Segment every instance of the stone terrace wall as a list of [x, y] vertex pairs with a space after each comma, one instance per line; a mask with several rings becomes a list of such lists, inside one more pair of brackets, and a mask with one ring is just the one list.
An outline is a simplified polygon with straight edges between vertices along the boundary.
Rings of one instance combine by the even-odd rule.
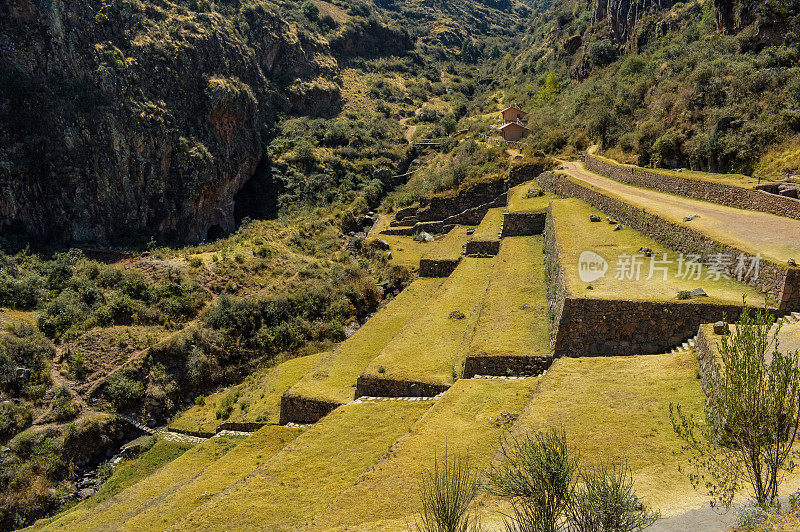
[[433, 397], [449, 389], [450, 385], [439, 385], [428, 383], [391, 379], [387, 379], [365, 376], [359, 376], [357, 380], [356, 393], [356, 398], [364, 396], [385, 397]]
[[[717, 242], [703, 234], [690, 228], [672, 223], [660, 217], [590, 189], [572, 181], [564, 175], [544, 171], [537, 180], [543, 189], [563, 197], [579, 198], [619, 220], [634, 229], [652, 238], [668, 248], [687, 254], [694, 253], [700, 255], [706, 262], [711, 255], [721, 253], [736, 256], [744, 252], [736, 248]], [[779, 303], [778, 311], [784, 313], [794, 310], [800, 310], [800, 269], [774, 263], [762, 259], [758, 278], [745, 278], [744, 281], [761, 291], [770, 295]], [[733, 264], [727, 273], [732, 274]]]
[[448, 277], [453, 272], [460, 262], [460, 259], [423, 259], [420, 259], [419, 269], [418, 273], [420, 277]]
[[302, 423], [315, 423], [341, 405], [335, 402], [323, 401], [285, 393], [281, 398], [280, 419], [279, 424], [284, 425], [289, 422]]
[[657, 302], [574, 298], [568, 294], [560, 261], [551, 208], [547, 217], [544, 235], [546, 289], [548, 302], [548, 313], [551, 318], [551, 346], [555, 357], [570, 356], [653, 354], [666, 352], [694, 336], [700, 324], [718, 320], [725, 316], [729, 319], [737, 319], [741, 307], [682, 301]]
[[468, 355], [465, 361], [463, 378], [471, 378], [476, 375], [504, 376], [508, 375], [521, 376], [533, 376], [542, 374], [552, 363], [553, 359], [552, 355], [540, 356], [502, 356], [480, 355]]
[[654, 354], [667, 352], [695, 335], [700, 324], [717, 321], [725, 317], [729, 320], [737, 319], [742, 307], [735, 305], [721, 305], [692, 302], [662, 302], [590, 299], [566, 297], [563, 306], [563, 311], [556, 330], [554, 356], [587, 356], [610, 355]]
[[653, 172], [637, 167], [608, 163], [590, 155], [585, 156], [585, 166], [589, 170], [621, 182], [670, 193], [744, 209], [756, 210], [800, 220], [800, 200], [772, 194], [764, 190], [748, 189], [724, 184], [691, 179]]
[[500, 249], [500, 240], [471, 240], [466, 243], [465, 251], [465, 255], [470, 256], [493, 256], [498, 254]]
[[501, 234], [502, 237], [519, 236], [526, 236], [542, 234], [544, 228], [547, 212], [508, 212], [503, 214], [503, 222]]

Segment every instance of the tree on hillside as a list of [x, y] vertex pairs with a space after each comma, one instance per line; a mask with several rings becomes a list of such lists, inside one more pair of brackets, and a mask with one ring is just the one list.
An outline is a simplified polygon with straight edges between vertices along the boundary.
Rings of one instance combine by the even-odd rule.
[[691, 453], [690, 463], [693, 469], [688, 476], [694, 487], [705, 487], [715, 504], [729, 508], [734, 497], [741, 489], [749, 487], [758, 505], [764, 508], [776, 505], [779, 486], [785, 474], [795, 467], [792, 447], [797, 435], [800, 412], [800, 370], [797, 353], [784, 353], [779, 348], [778, 335], [780, 324], [772, 331], [776, 319], [766, 310], [752, 310], [745, 306], [731, 334], [723, 336], [719, 344], [720, 360], [714, 362], [714, 369], [710, 372], [705, 424], [684, 413], [680, 405], [670, 405], [670, 417], [676, 434], [685, 441], [684, 448]]

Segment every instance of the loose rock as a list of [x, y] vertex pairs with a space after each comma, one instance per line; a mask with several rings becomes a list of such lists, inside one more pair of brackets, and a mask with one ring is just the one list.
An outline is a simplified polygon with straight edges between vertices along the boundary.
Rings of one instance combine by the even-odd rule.
[[601, 220], [600, 216], [599, 216], [595, 214], [591, 214], [590, 217], [590, 222], [600, 222]]
[[682, 219], [686, 222], [691, 221], [700, 217], [699, 215], [695, 214], [687, 216]]
[[714, 333], [718, 335], [726, 335], [730, 333], [728, 324], [724, 321], [718, 321], [714, 323], [713, 328]]
[[623, 228], [624, 227], [620, 224], [617, 224], [614, 228], [613, 230], [616, 231], [622, 230]]
[[461, 312], [456, 310], [456, 311], [451, 312], [449, 316], [449, 319], [455, 319], [460, 320], [465, 318], [465, 315]]

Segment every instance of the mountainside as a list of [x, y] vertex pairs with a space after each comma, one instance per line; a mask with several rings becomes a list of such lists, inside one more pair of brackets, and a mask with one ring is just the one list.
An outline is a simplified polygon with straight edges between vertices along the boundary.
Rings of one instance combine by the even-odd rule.
[[[334, 117], [342, 110], [342, 67], [355, 58], [407, 55], [416, 46], [408, 32], [423, 33], [426, 46], [459, 46], [466, 37], [506, 31], [486, 20], [499, 20], [503, 10], [513, 15], [511, 2], [423, 2], [402, 7], [389, 1], [383, 7], [356, 2], [310, 4], [309, 13], [293, 2], [241, 1], [218, 3], [193, 0], [157, 1], [122, 0], [81, 2], [68, 0], [47, 5], [28, 1], [0, 5], [0, 210], [0, 225], [5, 233], [30, 234], [44, 241], [108, 243], [121, 238], [195, 240], [230, 232], [235, 226], [235, 195], [253, 175], [268, 173], [270, 160], [265, 148], [275, 134], [276, 119], [289, 115]], [[278, 193], [267, 181], [255, 187], [273, 203]]]

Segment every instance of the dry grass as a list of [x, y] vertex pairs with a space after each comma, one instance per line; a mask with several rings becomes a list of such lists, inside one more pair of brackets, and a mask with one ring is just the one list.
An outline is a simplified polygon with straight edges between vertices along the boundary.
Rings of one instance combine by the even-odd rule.
[[411, 236], [393, 235], [386, 235], [375, 232], [366, 240], [382, 239], [390, 245], [392, 256], [391, 263], [416, 269], [421, 258], [456, 259], [460, 256], [464, 245], [471, 237], [466, 234], [467, 227], [459, 225], [444, 235], [436, 235], [433, 242], [415, 241]]
[[207, 440], [182, 454], [182, 455], [135, 484], [92, 508], [79, 512], [71, 512], [47, 526], [44, 530], [67, 530], [71, 531], [92, 530], [98, 528], [107, 529], [124, 529], [124, 522], [158, 501], [158, 497], [164, 497], [185, 487], [199, 474], [239, 443], [242, 438], [232, 438], [216, 437]]
[[529, 237], [508, 237], [503, 239], [484, 304], [469, 349], [469, 354], [507, 355], [528, 356], [549, 353], [549, 324], [544, 280], [543, 241], [541, 236]]
[[[750, 301], [764, 302], [764, 296], [754, 288], [731, 279], [705, 279], [707, 269], [703, 268], [701, 279], [697, 280], [677, 278], [678, 268], [678, 255], [641, 234], [627, 227], [614, 232], [614, 225], [608, 223], [604, 214], [580, 199], [553, 200], [553, 217], [561, 264], [564, 271], [567, 290], [571, 295], [582, 297], [660, 301], [675, 300], [679, 291], [703, 288], [709, 296], [697, 299], [697, 301], [729, 304], [741, 304], [743, 294]], [[655, 269], [652, 278], [648, 280], [650, 264], [650, 257], [639, 257], [642, 263], [640, 279], [617, 279], [618, 257], [623, 254], [636, 255], [643, 246], [653, 250], [655, 258], [662, 258], [664, 252], [671, 262], [668, 266], [667, 279], [663, 280], [663, 273]], [[602, 256], [608, 262], [608, 270], [603, 278], [587, 283], [580, 280], [578, 265], [579, 257], [583, 251], [592, 251]], [[601, 215], [602, 221], [593, 223], [589, 219], [590, 214]]]
[[430, 407], [428, 402], [381, 402], [356, 404], [337, 409], [285, 447], [242, 481], [224, 491], [192, 512], [173, 528], [179, 530], [268, 530], [272, 531], [295, 530], [329, 503], [331, 499], [351, 484], [386, 453], [393, 444]]
[[682, 454], [680, 440], [674, 435], [669, 418], [669, 404], [680, 402], [689, 413], [702, 413], [705, 398], [696, 375], [698, 366], [694, 353], [689, 351], [677, 354], [623, 357], [565, 358], [557, 360], [540, 383], [539, 387], [514, 428], [514, 432], [520, 435], [564, 424], [570, 442], [580, 453], [583, 463], [589, 464], [612, 460], [627, 460], [635, 479], [637, 494], [644, 497], [646, 503], [667, 515], [700, 506], [708, 500], [702, 493], [694, 491], [685, 476], [677, 470], [679, 465], [687, 465], [686, 455]]
[[534, 182], [526, 182], [510, 189], [507, 208], [508, 212], [535, 212], [546, 211], [551, 200], [557, 197], [546, 192], [543, 196], [534, 197], [527, 197], [529, 191], [539, 189], [538, 185]]
[[356, 380], [365, 368], [395, 336], [441, 286], [443, 279], [433, 278], [422, 278], [415, 281], [370, 319], [351, 337], [342, 343], [318, 365], [289, 390], [290, 394], [343, 404], [353, 399]]
[[503, 207], [489, 209], [472, 236], [472, 240], [486, 241], [487, 240], [498, 240], [499, 237], [500, 227], [503, 221]]
[[331, 504], [314, 519], [309, 528], [316, 530], [326, 530], [339, 527], [371, 528], [377, 530], [393, 527], [385, 521], [409, 516], [420, 510], [419, 484], [422, 473], [433, 466], [435, 457], [443, 455], [446, 447], [449, 456], [469, 456], [472, 465], [480, 470], [487, 467], [499, 446], [500, 439], [512, 421], [514, 414], [521, 410], [536, 387], [537, 377], [511, 381], [473, 379], [459, 380], [416, 422], [385, 459], [361, 477], [358, 482], [342, 492]]
[[113, 474], [95, 494], [66, 511], [53, 517], [38, 521], [33, 528], [40, 529], [46, 525], [55, 522], [60, 523], [52, 528], [71, 529], [71, 523], [79, 521], [89, 515], [99, 504], [150, 475], [188, 450], [192, 448], [191, 444], [181, 443], [164, 440], [160, 440], [137, 459], [127, 461], [115, 467]]
[[[172, 430], [211, 433], [215, 433], [219, 425], [224, 422], [234, 422], [247, 423], [252, 422], [277, 423], [279, 419], [281, 396], [304, 375], [321, 362], [327, 353], [320, 353], [289, 360], [269, 369], [251, 374], [240, 384], [206, 397], [204, 405], [196, 405], [186, 411], [176, 420], [169, 425]], [[221, 402], [227, 397], [238, 393], [239, 397], [228, 419], [217, 418], [216, 413]]]
[[273, 425], [264, 427], [244, 440], [209, 466], [179, 490], [165, 493], [139, 513], [124, 522], [123, 527], [128, 530], [161, 530], [180, 519], [226, 488], [241, 480], [254, 471], [300, 434], [301, 429]]
[[[465, 258], [433, 297], [418, 312], [370, 364], [363, 373], [367, 376], [439, 384], [452, 384], [455, 365], [464, 357], [467, 343], [480, 311], [495, 260], [482, 258]], [[451, 319], [450, 314], [456, 310], [464, 314], [464, 319]]]

